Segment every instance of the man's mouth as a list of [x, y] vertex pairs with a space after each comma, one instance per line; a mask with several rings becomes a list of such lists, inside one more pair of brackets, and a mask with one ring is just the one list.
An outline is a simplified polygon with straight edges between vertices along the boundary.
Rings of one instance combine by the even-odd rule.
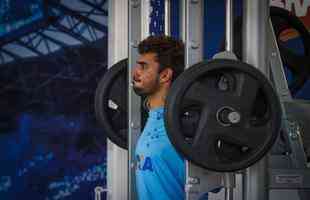
[[134, 84], [137, 83], [141, 82], [141, 80], [137, 78], [133, 77], [132, 83]]

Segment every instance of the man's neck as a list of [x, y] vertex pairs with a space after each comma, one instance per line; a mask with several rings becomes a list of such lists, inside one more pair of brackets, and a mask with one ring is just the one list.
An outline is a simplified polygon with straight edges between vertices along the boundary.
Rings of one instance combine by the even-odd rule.
[[149, 97], [148, 98], [148, 106], [150, 110], [153, 109], [160, 107], [163, 107], [165, 103], [165, 101], [163, 97], [158, 96], [154, 97], [155, 96], [151, 96]]
[[159, 92], [157, 93], [147, 97], [148, 99], [148, 106], [150, 110], [153, 109], [160, 107], [163, 107], [165, 105], [166, 93], [167, 92]]

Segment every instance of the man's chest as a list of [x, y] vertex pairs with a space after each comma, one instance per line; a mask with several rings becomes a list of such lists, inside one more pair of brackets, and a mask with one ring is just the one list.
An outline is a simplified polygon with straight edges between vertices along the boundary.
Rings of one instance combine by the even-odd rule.
[[138, 170], [147, 171], [153, 171], [154, 165], [163, 155], [166, 148], [168, 148], [169, 142], [168, 144], [168, 139], [162, 127], [158, 126], [153, 126], [151, 127], [146, 127], [145, 129], [138, 140], [136, 148], [136, 162], [137, 168]]

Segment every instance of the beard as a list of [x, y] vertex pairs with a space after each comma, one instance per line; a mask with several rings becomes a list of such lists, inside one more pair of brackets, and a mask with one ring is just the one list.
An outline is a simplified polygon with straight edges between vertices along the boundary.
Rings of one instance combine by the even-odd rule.
[[159, 76], [157, 76], [155, 80], [152, 82], [150, 87], [138, 87], [134, 85], [136, 84], [133, 84], [133, 89], [136, 94], [141, 97], [145, 97], [149, 96], [153, 94], [158, 90], [160, 86], [159, 85]]
[[137, 87], [133, 85], [133, 91], [134, 91], [136, 95], [143, 97], [145, 97], [147, 93], [148, 92], [144, 92], [146, 91], [142, 88]]

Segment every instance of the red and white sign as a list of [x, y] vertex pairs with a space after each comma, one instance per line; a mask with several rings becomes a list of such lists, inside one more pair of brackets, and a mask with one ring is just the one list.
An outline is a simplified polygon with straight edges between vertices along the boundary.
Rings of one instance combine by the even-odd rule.
[[[300, 18], [304, 25], [307, 27], [308, 31], [310, 31], [310, 0], [271, 0], [270, 3], [271, 6], [275, 6], [278, 7], [283, 8], [291, 12]], [[281, 39], [285, 41], [286, 40], [292, 39], [296, 37], [297, 37], [297, 32], [292, 29], [291, 29], [284, 31], [281, 35]]]

